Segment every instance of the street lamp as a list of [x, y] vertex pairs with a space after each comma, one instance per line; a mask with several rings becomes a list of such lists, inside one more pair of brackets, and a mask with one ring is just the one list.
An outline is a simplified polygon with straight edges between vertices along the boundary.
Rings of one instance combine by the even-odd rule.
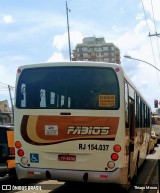
[[125, 58], [131, 59], [143, 62], [151, 66], [157, 70], [160, 71], [160, 69], [159, 69], [153, 65], [147, 62], [140, 59], [134, 58], [128, 55], [124, 55]]

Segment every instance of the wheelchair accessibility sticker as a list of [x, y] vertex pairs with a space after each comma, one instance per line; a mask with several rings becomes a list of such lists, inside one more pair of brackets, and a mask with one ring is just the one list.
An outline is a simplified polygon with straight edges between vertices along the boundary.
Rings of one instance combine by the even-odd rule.
[[30, 162], [35, 163], [39, 163], [39, 154], [34, 153], [30, 153]]

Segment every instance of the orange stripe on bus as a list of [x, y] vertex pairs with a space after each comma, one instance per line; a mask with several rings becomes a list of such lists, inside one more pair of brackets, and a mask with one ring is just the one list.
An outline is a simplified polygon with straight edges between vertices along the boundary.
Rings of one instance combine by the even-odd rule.
[[[29, 116], [25, 115], [22, 120], [21, 129], [21, 134], [25, 141], [32, 144], [41, 145], [58, 143], [66, 141], [77, 140], [84, 140], [91, 139], [106, 140], [104, 139], [110, 140], [114, 140], [117, 132], [119, 121], [119, 117], [95, 117], [73, 116], [39, 116], [31, 115]], [[56, 130], [56, 133], [50, 135], [46, 134], [46, 129], [50, 126], [54, 128], [55, 126]], [[73, 128], [73, 132], [69, 132], [68, 128]], [[80, 130], [76, 131], [74, 131], [74, 127], [78, 129]], [[87, 130], [88, 128], [89, 132], [87, 134]], [[102, 132], [100, 133], [96, 132], [98, 131]], [[108, 127], [108, 131], [106, 131], [107, 129]]]

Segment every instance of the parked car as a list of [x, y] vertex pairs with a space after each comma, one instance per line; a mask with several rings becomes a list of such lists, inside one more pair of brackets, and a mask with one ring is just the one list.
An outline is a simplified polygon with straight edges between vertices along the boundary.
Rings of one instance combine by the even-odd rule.
[[156, 131], [155, 132], [158, 138], [158, 141], [160, 141], [160, 125], [152, 125], [152, 131]]
[[15, 155], [14, 138], [14, 126], [12, 125], [0, 125], [0, 175], [1, 177], [5, 175], [6, 174], [15, 173]]
[[158, 136], [157, 136], [155, 131], [152, 130], [151, 133], [151, 137], [154, 141], [154, 146], [157, 146], [158, 140]]
[[154, 152], [155, 143], [154, 139], [150, 138], [149, 147], [148, 154], [149, 152], [149, 154]]

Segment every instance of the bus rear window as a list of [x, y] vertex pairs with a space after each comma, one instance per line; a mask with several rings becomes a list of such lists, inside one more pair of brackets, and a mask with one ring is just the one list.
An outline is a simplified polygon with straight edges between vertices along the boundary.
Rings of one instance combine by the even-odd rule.
[[33, 109], [91, 109], [95, 110], [112, 109], [119, 109], [119, 88], [118, 79], [114, 69], [110, 68], [94, 67], [43, 67], [35, 68], [25, 69], [21, 72], [18, 83], [17, 87], [16, 100], [16, 108]]

